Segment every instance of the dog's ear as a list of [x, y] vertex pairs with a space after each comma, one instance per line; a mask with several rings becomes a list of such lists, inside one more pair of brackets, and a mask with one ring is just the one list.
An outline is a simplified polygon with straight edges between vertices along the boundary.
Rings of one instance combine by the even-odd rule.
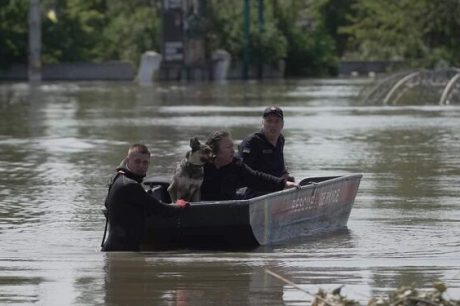
[[196, 151], [200, 149], [200, 144], [199, 140], [195, 137], [190, 139], [190, 146], [192, 149], [192, 151]]

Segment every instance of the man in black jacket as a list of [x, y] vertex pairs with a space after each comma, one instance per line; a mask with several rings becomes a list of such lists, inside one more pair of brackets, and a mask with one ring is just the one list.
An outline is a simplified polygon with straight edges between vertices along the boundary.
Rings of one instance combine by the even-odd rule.
[[105, 203], [108, 215], [108, 221], [110, 225], [108, 238], [103, 244], [102, 251], [140, 251], [140, 245], [143, 239], [145, 227], [145, 222], [146, 216], [150, 214], [173, 215], [177, 213], [183, 208], [187, 207], [190, 203], [183, 203], [182, 205], [162, 203], [151, 196], [143, 189], [141, 183], [147, 172], [150, 162], [150, 153], [147, 147], [142, 144], [136, 144], [131, 146], [126, 157], [117, 169], [117, 174], [113, 177]]
[[[259, 132], [254, 133], [245, 138], [239, 146], [239, 156], [252, 169], [266, 173], [274, 176], [283, 178], [289, 181], [294, 181], [294, 178], [290, 176], [285, 165], [284, 158], [284, 147], [285, 139], [281, 132], [284, 126], [284, 118], [283, 111], [278, 107], [272, 106], [265, 109], [263, 113], [262, 128]], [[262, 193], [248, 187], [246, 193], [246, 197], [251, 198]]]

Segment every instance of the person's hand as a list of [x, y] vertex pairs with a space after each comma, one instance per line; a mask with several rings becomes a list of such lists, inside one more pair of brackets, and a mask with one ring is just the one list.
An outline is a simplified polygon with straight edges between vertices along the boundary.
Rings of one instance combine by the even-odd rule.
[[284, 173], [286, 174], [283, 174], [282, 178], [283, 178], [288, 181], [293, 182], [295, 182], [295, 179], [292, 175], [291, 177], [288, 173]]
[[285, 189], [293, 188], [300, 189], [300, 185], [298, 183], [289, 181], [286, 181], [285, 185]]
[[186, 208], [190, 207], [190, 203], [182, 199], [178, 199], [175, 204], [178, 207], [183, 209]]

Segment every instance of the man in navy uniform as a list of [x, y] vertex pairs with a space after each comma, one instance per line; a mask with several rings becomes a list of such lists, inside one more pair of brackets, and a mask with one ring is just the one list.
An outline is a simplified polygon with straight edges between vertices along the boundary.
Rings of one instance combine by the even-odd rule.
[[[248, 166], [255, 170], [267, 173], [274, 176], [284, 178], [289, 181], [294, 181], [294, 177], [290, 176], [285, 165], [283, 152], [285, 140], [281, 132], [284, 126], [284, 118], [283, 111], [278, 107], [272, 106], [265, 109], [263, 113], [262, 127], [261, 131], [251, 134], [243, 140], [239, 147], [239, 155]], [[244, 197], [250, 198], [262, 194], [262, 192], [248, 188]]]

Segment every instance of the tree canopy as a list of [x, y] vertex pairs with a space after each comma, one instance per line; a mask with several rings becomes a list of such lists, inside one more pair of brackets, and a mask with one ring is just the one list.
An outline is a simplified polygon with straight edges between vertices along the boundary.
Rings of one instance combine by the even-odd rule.
[[346, 57], [373, 60], [405, 60], [415, 66], [430, 67], [442, 64], [447, 65], [459, 65], [460, 59], [460, 2], [456, 0], [433, 1], [429, 0], [388, 0], [384, 1], [372, 0], [355, 0], [351, 8], [352, 12], [348, 17], [351, 24], [341, 27], [340, 32], [350, 36]]
[[[251, 58], [258, 63], [275, 64], [281, 59], [285, 60], [288, 75], [316, 76], [335, 74], [340, 59], [379, 60], [400, 60], [417, 67], [432, 67], [442, 65], [460, 65], [460, 2], [456, 0], [433, 1], [429, 0], [269, 0], [251, 0], [250, 7]], [[42, 63], [124, 60], [137, 64], [142, 53], [147, 50], [160, 50], [161, 32], [161, 0], [41, 0], [42, 18]], [[208, 54], [217, 49], [224, 49], [231, 53], [233, 59], [239, 61], [242, 57], [244, 43], [243, 26], [243, 0], [207, 0], [207, 21], [205, 25]], [[28, 33], [28, 14], [29, 0], [2, 0], [0, 4], [0, 69], [6, 67], [11, 63], [27, 63]], [[263, 2], [263, 27], [260, 21], [258, 4]]]

